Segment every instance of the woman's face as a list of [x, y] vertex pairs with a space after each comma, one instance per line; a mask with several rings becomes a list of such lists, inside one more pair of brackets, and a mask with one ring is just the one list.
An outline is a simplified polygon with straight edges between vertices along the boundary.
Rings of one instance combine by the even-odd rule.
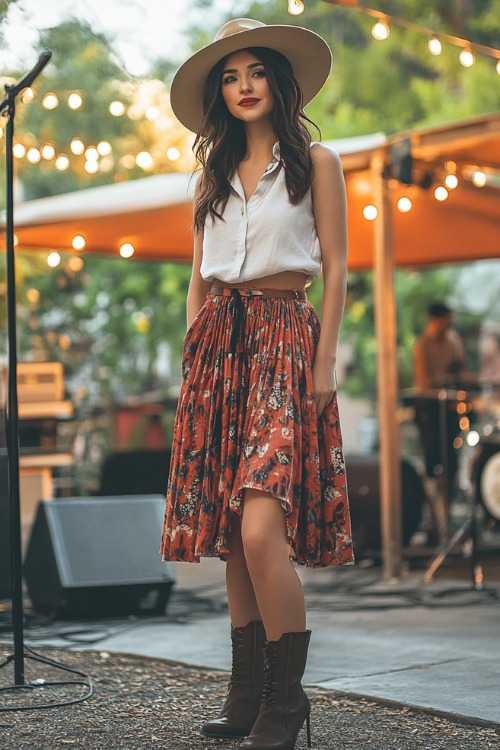
[[224, 100], [229, 111], [232, 115], [246, 123], [254, 122], [270, 116], [274, 105], [274, 98], [269, 86], [264, 65], [257, 57], [247, 50], [240, 50], [228, 56], [223, 68], [221, 83], [221, 89]]

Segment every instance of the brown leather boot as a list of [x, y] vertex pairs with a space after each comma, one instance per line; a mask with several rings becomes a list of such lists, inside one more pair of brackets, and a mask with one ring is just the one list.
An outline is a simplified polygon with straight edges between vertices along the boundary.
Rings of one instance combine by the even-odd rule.
[[264, 647], [266, 640], [264, 627], [262, 621], [252, 621], [246, 627], [231, 628], [232, 652], [232, 672], [230, 681], [228, 686], [229, 690], [225, 703], [218, 717], [203, 724], [201, 731], [203, 735], [211, 737], [230, 738], [240, 739], [248, 735], [254, 724], [259, 712], [264, 679]]
[[250, 734], [245, 741], [239, 744], [239, 750], [293, 750], [300, 730], [306, 720], [308, 747], [311, 747], [310, 728], [310, 702], [301, 685], [301, 681], [305, 668], [311, 631], [284, 633], [278, 641], [267, 642], [265, 648], [265, 679], [260, 712]]

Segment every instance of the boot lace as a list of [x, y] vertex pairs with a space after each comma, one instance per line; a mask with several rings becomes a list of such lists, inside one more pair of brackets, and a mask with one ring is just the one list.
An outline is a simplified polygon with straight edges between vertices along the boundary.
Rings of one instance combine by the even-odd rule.
[[265, 649], [264, 656], [264, 682], [262, 694], [262, 703], [271, 704], [276, 698], [279, 686], [278, 677], [278, 657], [277, 650], [273, 645], [268, 642]]
[[236, 630], [232, 639], [232, 671], [230, 679], [228, 683], [228, 689], [242, 681], [245, 674], [244, 642], [243, 632]]

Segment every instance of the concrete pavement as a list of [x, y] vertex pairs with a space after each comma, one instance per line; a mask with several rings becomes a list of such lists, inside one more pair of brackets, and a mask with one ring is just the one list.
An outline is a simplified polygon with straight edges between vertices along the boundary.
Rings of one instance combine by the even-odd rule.
[[[311, 570], [299, 568], [308, 601], [308, 626], [313, 632], [305, 683], [383, 701], [394, 702], [481, 723], [500, 725], [500, 583], [495, 583], [485, 592], [475, 592], [468, 582], [442, 577], [430, 584], [421, 584], [421, 575], [413, 572], [395, 584], [380, 583], [380, 570], [352, 567], [339, 569]], [[80, 634], [73, 648], [89, 648], [103, 651], [131, 653], [224, 670], [230, 670], [229, 620], [224, 587], [225, 565], [216, 559], [204, 559], [200, 565], [174, 564], [177, 580], [165, 617], [114, 620], [105, 622], [54, 623], [32, 644], [67, 645], [72, 643], [67, 631], [89, 629], [88, 638]], [[31, 645], [29, 630], [25, 641]]]

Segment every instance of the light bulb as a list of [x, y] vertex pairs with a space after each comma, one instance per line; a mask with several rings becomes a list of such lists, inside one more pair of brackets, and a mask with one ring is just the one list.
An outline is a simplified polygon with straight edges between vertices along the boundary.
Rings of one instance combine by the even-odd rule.
[[486, 183], [486, 174], [479, 170], [474, 172], [472, 176], [472, 180], [473, 184], [477, 187], [484, 187]]
[[408, 197], [404, 196], [399, 199], [397, 203], [397, 207], [400, 212], [405, 213], [409, 212], [412, 208], [413, 206], [412, 202]]
[[458, 185], [458, 179], [456, 175], [454, 174], [448, 174], [445, 179], [445, 184], [447, 188], [451, 190], [455, 189]]
[[174, 147], [169, 147], [167, 150], [166, 154], [168, 159], [172, 161], [176, 161], [180, 156], [180, 152], [178, 148]]
[[54, 251], [50, 253], [49, 254], [47, 258], [47, 264], [51, 267], [56, 267], [60, 264], [61, 260], [61, 257], [59, 253], [55, 251]]
[[475, 56], [470, 48], [463, 48], [459, 55], [459, 60], [462, 65], [467, 68], [472, 66], [475, 62]]
[[89, 146], [85, 151], [85, 156], [88, 161], [97, 161], [99, 157], [99, 152], [96, 147], [92, 146]]
[[125, 243], [120, 246], [119, 251], [121, 257], [126, 258], [130, 258], [135, 253], [135, 249], [133, 245], [130, 243]]
[[73, 249], [77, 250], [81, 250], [85, 248], [86, 243], [85, 238], [81, 235], [75, 235], [72, 240], [72, 245]]
[[159, 111], [157, 107], [152, 106], [147, 109], [145, 113], [146, 119], [150, 120], [151, 121], [155, 121], [159, 116]]
[[448, 190], [443, 186], [437, 186], [434, 192], [435, 199], [441, 202], [445, 201], [448, 197]]
[[146, 171], [152, 169], [154, 164], [154, 161], [151, 155], [147, 151], [143, 151], [138, 154], [137, 155], [135, 160], [137, 165]]
[[29, 148], [26, 157], [30, 163], [35, 164], [39, 162], [41, 158], [41, 156], [40, 152], [37, 148], [33, 147]]
[[374, 39], [379, 40], [384, 40], [388, 38], [390, 34], [390, 30], [389, 25], [385, 20], [381, 19], [376, 22], [372, 28], [371, 32]]
[[16, 158], [22, 158], [26, 155], [26, 150], [25, 146], [21, 143], [15, 143], [13, 147], [13, 153]]
[[378, 211], [377, 209], [374, 205], [371, 204], [367, 205], [363, 208], [363, 215], [366, 220], [371, 221], [375, 220], [378, 215]]
[[102, 141], [98, 143], [97, 148], [98, 153], [102, 156], [107, 156], [111, 154], [112, 150], [111, 144], [106, 141]]
[[304, 9], [304, 3], [300, 0], [288, 0], [288, 12], [292, 15], [299, 15], [303, 13]]
[[438, 37], [434, 33], [429, 37], [428, 46], [429, 51], [432, 55], [437, 56], [442, 53], [442, 45]]
[[87, 160], [84, 165], [85, 171], [89, 174], [94, 174], [98, 171], [99, 167], [98, 161], [96, 160]]
[[49, 92], [43, 97], [42, 102], [42, 106], [46, 109], [51, 110], [57, 107], [59, 103], [59, 100], [56, 94], [52, 92]]
[[125, 105], [120, 101], [112, 101], [109, 106], [109, 110], [112, 115], [117, 117], [123, 115], [125, 111]]
[[31, 87], [27, 87], [21, 91], [20, 97], [22, 102], [25, 104], [30, 103], [33, 99], [35, 95], [34, 91]]
[[71, 109], [75, 110], [81, 107], [81, 106], [83, 102], [82, 98], [80, 94], [76, 92], [72, 92], [68, 97], [68, 105]]
[[84, 153], [85, 149], [84, 143], [78, 138], [73, 138], [70, 144], [70, 148], [73, 154], [78, 155], [80, 155]]
[[46, 144], [42, 147], [41, 151], [41, 155], [45, 160], [49, 160], [53, 159], [55, 155], [55, 151], [54, 147], [50, 144]]

